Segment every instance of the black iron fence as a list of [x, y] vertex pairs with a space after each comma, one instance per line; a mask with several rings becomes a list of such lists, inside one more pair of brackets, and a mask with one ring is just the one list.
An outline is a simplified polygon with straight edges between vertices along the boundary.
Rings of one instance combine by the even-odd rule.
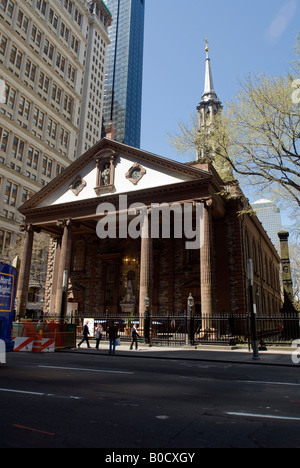
[[[168, 346], [176, 346], [210, 344], [230, 345], [247, 344], [251, 342], [251, 325], [250, 316], [225, 314], [204, 317], [199, 315], [161, 316], [149, 316], [137, 317], [102, 315], [93, 318], [94, 326], [102, 325], [104, 338], [109, 327], [114, 322], [117, 326], [119, 335], [122, 342], [130, 342], [133, 324], [138, 327], [139, 339], [153, 345]], [[299, 315], [294, 313], [277, 316], [256, 316], [258, 341], [267, 345], [290, 345], [293, 340], [300, 339]], [[77, 322], [79, 317], [75, 317]], [[79, 326], [78, 333], [81, 331]]]

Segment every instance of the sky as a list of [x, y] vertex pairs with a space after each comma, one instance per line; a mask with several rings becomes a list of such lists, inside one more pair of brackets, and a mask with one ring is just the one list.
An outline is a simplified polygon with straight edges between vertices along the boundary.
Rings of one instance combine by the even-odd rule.
[[235, 96], [238, 90], [238, 83], [250, 73], [258, 74], [265, 73], [272, 75], [286, 75], [295, 57], [293, 51], [300, 28], [300, 0], [146, 0], [143, 91], [142, 124], [141, 149], [172, 159], [186, 161], [191, 158], [180, 157], [168, 142], [167, 135], [176, 133], [178, 122], [187, 122], [201, 100], [204, 89], [205, 57], [205, 37], [209, 41], [211, 64], [215, 91], [224, 105]]

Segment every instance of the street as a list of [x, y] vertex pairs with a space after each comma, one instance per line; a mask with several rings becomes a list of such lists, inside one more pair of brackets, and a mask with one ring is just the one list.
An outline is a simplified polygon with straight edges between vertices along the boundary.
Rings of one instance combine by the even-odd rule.
[[171, 451], [183, 449], [219, 448], [300, 447], [300, 384], [299, 367], [279, 367], [266, 365], [211, 361], [197, 360], [179, 359], [156, 359], [140, 353], [139, 358], [118, 353], [114, 356], [107, 355], [105, 349], [95, 353], [64, 352], [51, 354], [13, 353], [7, 354], [7, 365], [0, 365], [0, 448], [100, 448], [167, 449]]

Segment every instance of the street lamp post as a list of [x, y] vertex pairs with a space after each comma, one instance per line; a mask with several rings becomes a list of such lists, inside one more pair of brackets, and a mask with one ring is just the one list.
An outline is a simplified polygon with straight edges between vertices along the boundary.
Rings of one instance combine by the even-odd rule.
[[253, 290], [254, 282], [253, 269], [252, 260], [248, 258], [248, 264], [247, 262], [248, 269], [249, 291], [250, 296], [251, 316], [251, 328], [252, 340], [253, 356], [253, 360], [260, 360], [259, 356], [258, 347], [257, 331], [256, 322], [256, 305], [254, 302], [254, 295]]
[[187, 344], [193, 347], [194, 343], [194, 318], [193, 314], [194, 300], [191, 293], [190, 294], [187, 301]]
[[66, 302], [67, 296], [68, 278], [68, 271], [66, 270], [64, 270], [63, 277], [63, 286], [62, 299], [61, 306], [60, 317], [61, 325], [62, 325], [65, 318], [66, 312]]
[[149, 315], [150, 300], [148, 296], [146, 296], [144, 302], [145, 308], [144, 327], [144, 343], [146, 344], [150, 344], [150, 313]]

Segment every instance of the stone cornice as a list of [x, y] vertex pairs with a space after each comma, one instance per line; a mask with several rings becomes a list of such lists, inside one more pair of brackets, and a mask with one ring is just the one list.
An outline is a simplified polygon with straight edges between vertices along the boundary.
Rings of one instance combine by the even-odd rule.
[[[26, 217], [26, 221], [34, 224], [55, 223], [60, 219], [71, 218], [75, 220], [90, 219], [97, 219], [96, 211], [99, 203], [110, 203], [114, 205], [118, 211], [119, 205], [119, 194], [116, 195], [110, 194], [104, 197], [76, 201], [66, 204], [60, 204], [37, 208], [33, 207], [24, 208], [22, 212]], [[147, 189], [125, 194], [128, 198], [128, 205], [138, 201], [148, 206], [154, 203], [170, 202], [168, 203], [192, 201], [196, 198], [203, 198], [207, 196], [209, 189], [210, 180], [201, 180], [197, 180]]]

